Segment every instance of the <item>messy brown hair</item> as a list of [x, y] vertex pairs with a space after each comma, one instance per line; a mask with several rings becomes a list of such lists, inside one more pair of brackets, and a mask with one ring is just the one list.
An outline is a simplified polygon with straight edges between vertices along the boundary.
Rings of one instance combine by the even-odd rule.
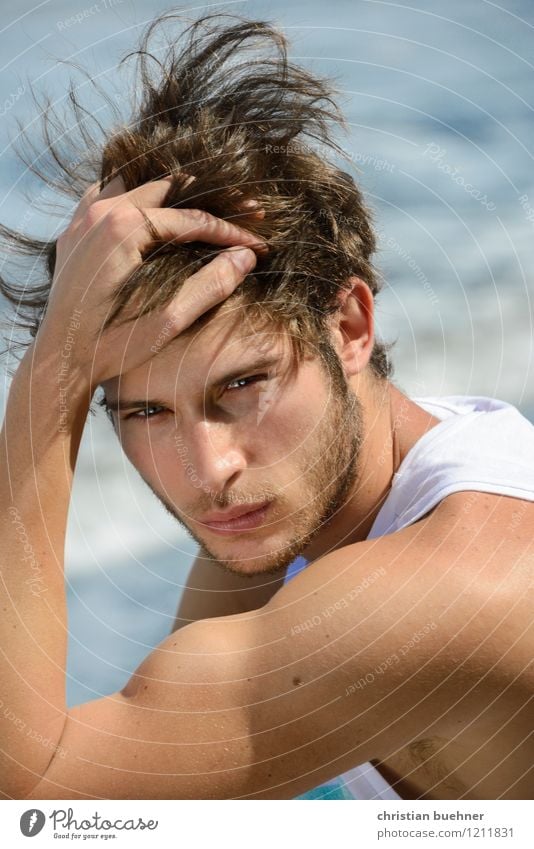
[[[375, 297], [381, 285], [371, 260], [376, 246], [370, 213], [352, 177], [332, 160], [347, 156], [332, 138], [332, 127], [347, 127], [334, 96], [333, 84], [287, 61], [287, 38], [272, 24], [226, 13], [207, 14], [184, 27], [180, 35], [168, 41], [163, 59], [150, 50], [155, 33], [167, 32], [171, 19], [184, 23], [183, 14], [169, 13], [156, 18], [144, 31], [137, 49], [125, 56], [120, 64], [134, 59], [136, 75], [129, 121], [121, 117], [116, 102], [95, 83], [95, 88], [112, 110], [116, 124], [112, 132], [101, 125], [81, 103], [72, 80], [67, 94], [77, 132], [65, 134], [65, 124], [48, 100], [44, 106], [36, 100], [41, 113], [42, 143], [22, 139], [30, 148], [30, 156], [17, 152], [29, 169], [54, 188], [78, 201], [89, 184], [99, 180], [103, 188], [114, 176], [121, 175], [127, 190], [169, 174], [175, 178], [164, 205], [177, 208], [197, 208], [238, 223], [268, 240], [270, 250], [231, 297], [242, 305], [256, 328], [269, 327], [287, 331], [298, 358], [309, 342], [330, 368], [334, 368], [326, 321], [338, 309], [338, 296], [352, 274], [364, 279]], [[197, 241], [178, 246], [157, 240], [157, 233], [140, 267], [114, 291], [106, 324], [130, 319], [166, 305], [189, 275], [213, 258], [213, 247]], [[28, 288], [0, 277], [0, 291], [16, 308], [15, 325], [35, 337], [46, 310], [55, 266], [56, 240], [43, 241], [0, 225], [0, 236], [8, 247], [34, 258], [42, 266], [41, 278]], [[376, 339], [369, 364], [378, 379], [390, 377], [389, 346]], [[242, 201], [255, 198], [266, 212], [263, 219], [243, 213]], [[217, 306], [198, 320], [201, 325], [217, 310]], [[53, 168], [42, 167], [44, 149]]]

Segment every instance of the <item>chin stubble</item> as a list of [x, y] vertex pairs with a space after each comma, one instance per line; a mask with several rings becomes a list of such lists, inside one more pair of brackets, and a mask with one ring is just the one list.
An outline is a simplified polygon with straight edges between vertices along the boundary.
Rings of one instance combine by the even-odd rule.
[[[363, 408], [359, 399], [346, 383], [334, 374], [332, 397], [334, 408], [328, 422], [324, 424], [315, 446], [305, 459], [301, 474], [305, 490], [305, 508], [298, 513], [293, 520], [294, 528], [290, 539], [281, 549], [249, 561], [256, 565], [249, 573], [242, 570], [243, 559], [219, 559], [206, 542], [194, 533], [173, 506], [153, 490], [164, 507], [183, 527], [199, 546], [200, 552], [220, 567], [240, 575], [279, 574], [313, 541], [344, 506], [358, 481], [359, 473], [359, 459], [363, 437]], [[223, 502], [219, 499], [211, 503], [223, 508], [239, 501], [239, 496], [229, 493]], [[276, 497], [274, 493], [266, 491], [257, 497], [258, 501]], [[265, 566], [261, 566], [260, 560], [265, 560]]]

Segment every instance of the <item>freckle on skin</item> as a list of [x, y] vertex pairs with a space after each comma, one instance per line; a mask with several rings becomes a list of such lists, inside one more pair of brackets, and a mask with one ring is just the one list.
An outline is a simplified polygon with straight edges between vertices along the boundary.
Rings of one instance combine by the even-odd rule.
[[302, 683], [301, 678], [297, 676], [293, 677], [293, 685], [297, 686], [298, 685]]

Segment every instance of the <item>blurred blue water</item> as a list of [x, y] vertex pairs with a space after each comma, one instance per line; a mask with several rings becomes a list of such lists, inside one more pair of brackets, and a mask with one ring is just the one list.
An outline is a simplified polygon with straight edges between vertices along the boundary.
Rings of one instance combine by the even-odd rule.
[[157, 557], [151, 556], [144, 561], [116, 563], [108, 571], [101, 567], [98, 572], [81, 572], [68, 584], [69, 633], [68, 678], [68, 704], [76, 704], [115, 692], [123, 687], [133, 672], [154, 646], [161, 642], [171, 631], [180, 594], [188, 572], [188, 557], [160, 553]]

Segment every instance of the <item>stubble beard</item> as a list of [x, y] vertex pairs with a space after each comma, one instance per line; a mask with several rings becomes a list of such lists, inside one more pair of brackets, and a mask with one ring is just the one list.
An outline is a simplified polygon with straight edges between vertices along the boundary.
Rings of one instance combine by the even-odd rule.
[[[359, 474], [359, 461], [364, 429], [362, 404], [350, 387], [338, 382], [334, 387], [328, 418], [322, 425], [314, 447], [307, 451], [296, 479], [302, 480], [304, 508], [298, 508], [293, 515], [289, 514], [292, 526], [289, 539], [275, 551], [248, 559], [240, 558], [225, 558], [216, 553], [205, 540], [192, 531], [174, 511], [170, 510], [200, 546], [200, 554], [225, 570], [244, 576], [254, 577], [259, 574], [278, 575], [317, 538], [333, 518], [344, 506], [358, 482]], [[269, 522], [276, 521], [276, 511], [280, 517], [280, 509], [275, 502]]]

